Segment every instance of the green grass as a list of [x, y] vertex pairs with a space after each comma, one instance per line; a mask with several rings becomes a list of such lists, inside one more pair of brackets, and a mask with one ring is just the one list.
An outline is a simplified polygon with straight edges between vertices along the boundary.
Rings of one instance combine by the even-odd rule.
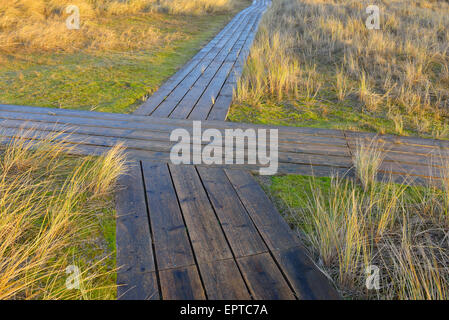
[[157, 27], [162, 33], [181, 34], [181, 39], [147, 51], [121, 52], [87, 52], [22, 55], [7, 56], [8, 61], [0, 66], [0, 103], [22, 105], [99, 111], [104, 112], [129, 113], [136, 109], [144, 100], [143, 98], [155, 92], [160, 85], [183, 65], [229, 21], [232, 15], [212, 15], [196, 17], [155, 14], [150, 16], [115, 18], [114, 24], [132, 26], [139, 28], [150, 26]]
[[420, 132], [412, 125], [407, 125], [413, 122], [412, 116], [402, 115], [403, 126], [399, 128], [397, 124], [384, 113], [380, 112], [375, 113], [358, 110], [358, 107], [346, 102], [340, 102], [335, 98], [317, 99], [311, 100], [302, 98], [278, 101], [266, 97], [255, 105], [251, 103], [240, 102], [235, 102], [231, 108], [228, 117], [229, 121], [236, 122], [299, 127], [307, 127], [369, 132], [398, 135], [400, 129], [400, 135], [411, 136], [420, 136], [426, 138], [435, 138], [446, 139], [449, 133], [449, 126], [444, 119], [437, 121], [433, 120], [430, 114], [425, 121], [431, 123], [429, 131], [425, 132]]
[[[350, 179], [322, 178], [299, 176], [285, 176], [262, 179], [262, 183], [268, 193], [277, 205], [284, 217], [307, 245], [311, 256], [317, 264], [332, 280], [344, 298], [353, 299], [398, 299], [402, 300], [447, 299], [449, 274], [447, 250], [447, 242], [442, 240], [448, 233], [447, 198], [447, 191], [429, 186], [404, 186], [393, 183], [373, 183], [366, 189], [357, 181]], [[376, 290], [368, 290], [364, 284], [367, 276], [365, 270], [370, 265], [378, 266], [380, 271], [380, 288]]]

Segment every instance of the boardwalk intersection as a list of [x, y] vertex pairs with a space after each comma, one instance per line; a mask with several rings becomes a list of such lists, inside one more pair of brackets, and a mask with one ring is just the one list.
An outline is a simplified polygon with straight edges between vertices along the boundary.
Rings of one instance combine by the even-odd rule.
[[328, 280], [311, 261], [298, 238], [285, 222], [251, 173], [266, 174], [297, 174], [321, 176], [352, 176], [352, 158], [360, 141], [378, 139], [381, 143], [386, 158], [379, 171], [399, 179], [405, 174], [412, 176], [415, 183], [440, 179], [442, 165], [439, 159], [448, 157], [449, 144], [443, 141], [392, 137], [324, 129], [273, 127], [225, 122], [236, 83], [241, 73], [262, 16], [270, 3], [266, 0], [255, 0], [253, 5], [239, 13], [221, 32], [132, 115], [6, 105], [0, 105], [0, 129], [4, 141], [28, 132], [26, 138], [32, 141], [43, 139], [49, 132], [61, 132], [58, 137], [76, 145], [72, 152], [79, 154], [99, 155], [121, 142], [129, 160], [129, 172], [121, 177], [116, 197], [117, 209], [117, 278], [119, 299], [201, 300], [206, 299], [336, 299], [338, 295]]

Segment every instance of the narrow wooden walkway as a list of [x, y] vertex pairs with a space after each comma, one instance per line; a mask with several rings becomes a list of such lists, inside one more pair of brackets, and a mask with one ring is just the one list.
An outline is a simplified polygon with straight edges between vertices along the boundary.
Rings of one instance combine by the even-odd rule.
[[232, 300], [267, 299], [334, 299], [339, 297], [324, 275], [318, 272], [307, 256], [298, 239], [281, 217], [261, 188], [248, 172], [215, 168], [184, 167], [143, 161], [132, 167], [131, 173], [122, 179], [123, 189], [119, 192], [117, 200], [120, 215], [117, 223], [118, 263], [127, 267], [118, 274], [120, 299], [228, 299]]
[[[52, 138], [72, 143], [74, 147], [70, 152], [78, 154], [100, 155], [120, 143], [126, 151], [130, 162], [130, 172], [120, 178], [117, 196], [117, 236], [118, 294], [121, 299], [337, 299], [338, 295], [327, 279], [311, 262], [301, 244], [250, 173], [259, 169], [259, 165], [242, 164], [174, 166], [170, 161], [170, 152], [174, 142], [169, 141], [172, 130], [183, 128], [192, 134], [193, 120], [201, 120], [202, 129], [214, 128], [224, 135], [228, 129], [278, 130], [278, 147], [279, 173], [322, 176], [341, 175], [353, 176], [353, 158], [359, 143], [376, 139], [385, 156], [379, 175], [391, 176], [400, 181], [406, 176], [418, 183], [440, 179], [449, 159], [449, 142], [411, 138], [402, 138], [323, 129], [274, 127], [224, 122], [232, 100], [232, 93], [247, 57], [262, 15], [271, 2], [264, 0], [255, 0], [253, 5], [239, 13], [222, 31], [185, 66], [171, 78], [133, 115], [116, 114], [8, 105], [0, 105], [0, 135], [4, 143], [15, 137], [23, 137], [32, 142], [47, 138], [49, 134], [59, 133]], [[245, 150], [234, 149], [237, 158], [244, 160], [256, 149], [245, 145]]]
[[[203, 129], [215, 128], [224, 134], [226, 129], [277, 129], [279, 138], [279, 174], [297, 174], [321, 176], [340, 175], [353, 175], [353, 157], [359, 144], [364, 141], [367, 145], [373, 140], [378, 142], [379, 147], [384, 153], [384, 160], [380, 170], [382, 175], [391, 176], [399, 182], [407, 175], [410, 183], [424, 183], [430, 180], [438, 181], [444, 174], [449, 162], [449, 141], [404, 137], [312, 128], [275, 127], [217, 121], [201, 121]], [[142, 116], [32, 107], [5, 105], [0, 105], [0, 122], [1, 134], [5, 139], [23, 135], [32, 129], [33, 133], [28, 133], [28, 139], [41, 140], [53, 132], [62, 132], [57, 138], [76, 144], [75, 152], [82, 154], [102, 154], [118, 143], [122, 143], [130, 159], [167, 163], [170, 162], [170, 149], [176, 143], [169, 140], [172, 130], [180, 128], [192, 132], [193, 120], [164, 119]], [[260, 165], [235, 164], [219, 166], [236, 169], [258, 171]], [[254, 150], [245, 145], [245, 155]]]
[[242, 71], [256, 33], [257, 28], [264, 12], [271, 2], [267, 0], [257, 0], [248, 8], [242, 11], [206, 46], [188, 63], [172, 77], [144, 104], [134, 114], [158, 117], [165, 117], [177, 119], [210, 120], [225, 120], [232, 100], [234, 87]]

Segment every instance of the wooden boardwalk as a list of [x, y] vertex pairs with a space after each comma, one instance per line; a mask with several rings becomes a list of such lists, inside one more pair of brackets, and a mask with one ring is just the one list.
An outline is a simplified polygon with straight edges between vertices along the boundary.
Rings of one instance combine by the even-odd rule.
[[[272, 127], [225, 122], [232, 99], [232, 93], [247, 57], [262, 15], [271, 2], [264, 0], [255, 0], [253, 5], [239, 13], [224, 29], [185, 66], [171, 78], [146, 102], [132, 115], [8, 105], [0, 105], [0, 135], [5, 143], [15, 137], [23, 137], [32, 142], [41, 140], [56, 132], [55, 140], [63, 140], [73, 144], [72, 154], [100, 155], [120, 143], [126, 151], [130, 164], [129, 173], [120, 178], [117, 194], [117, 264], [120, 268], [117, 278], [119, 299], [335, 299], [339, 296], [328, 280], [314, 265], [299, 241], [253, 177], [250, 172], [259, 170], [261, 166], [255, 164], [197, 165], [173, 165], [170, 160], [170, 152], [175, 142], [169, 141], [173, 129], [184, 129], [191, 134], [195, 120], [201, 120], [202, 129], [216, 129], [224, 136], [228, 130], [278, 130], [278, 173], [323, 176], [353, 176], [353, 158], [361, 141], [377, 140], [385, 156], [379, 176], [391, 176], [400, 182], [409, 177], [408, 183], [423, 183], [440, 179], [449, 159], [449, 142], [310, 128]], [[249, 154], [257, 152], [253, 146], [244, 145], [244, 150], [232, 149], [237, 159], [246, 160]]]
[[[217, 121], [201, 121], [202, 129], [215, 128], [224, 134], [226, 129], [278, 129], [279, 174], [297, 174], [321, 176], [340, 175], [353, 175], [353, 157], [361, 140], [367, 143], [373, 140], [378, 141], [380, 149], [384, 151], [384, 160], [380, 170], [382, 175], [391, 176], [399, 181], [407, 175], [410, 183], [424, 183], [429, 180], [438, 181], [442, 176], [449, 160], [449, 141], [425, 139], [323, 129], [286, 127], [275, 127]], [[128, 115], [57, 109], [4, 105], [0, 105], [0, 121], [1, 135], [5, 138], [24, 135], [29, 128], [34, 132], [28, 134], [28, 138], [37, 140], [42, 139], [52, 132], [63, 132], [57, 138], [72, 142], [77, 145], [73, 151], [82, 154], [102, 154], [118, 143], [122, 143], [130, 159], [167, 163], [170, 162], [170, 151], [175, 142], [170, 142], [170, 134], [175, 129], [183, 128], [191, 133], [193, 124], [193, 120], [165, 119], [134, 115]], [[259, 165], [233, 164], [220, 167], [253, 171], [258, 171]], [[252, 151], [245, 145], [245, 154]]]
[[324, 275], [318, 272], [305, 253], [297, 237], [281, 217], [261, 188], [248, 172], [215, 168], [201, 168], [193, 166], [178, 166], [142, 161], [133, 166], [130, 174], [123, 177], [121, 182], [124, 187], [118, 194], [118, 210], [120, 214], [117, 224], [118, 264], [126, 266], [119, 274], [119, 296], [123, 299], [215, 299], [245, 300], [254, 299], [334, 299], [339, 297]]
[[144, 104], [134, 114], [158, 117], [166, 117], [175, 119], [212, 120], [225, 120], [232, 100], [233, 90], [240, 75], [254, 39], [259, 22], [270, 1], [266, 0], [257, 0], [248, 8], [242, 11], [207, 45], [188, 63], [172, 77]]

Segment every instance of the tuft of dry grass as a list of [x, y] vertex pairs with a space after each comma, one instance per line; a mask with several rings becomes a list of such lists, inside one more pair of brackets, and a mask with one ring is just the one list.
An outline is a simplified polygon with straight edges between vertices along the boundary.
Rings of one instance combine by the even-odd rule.
[[[379, 119], [379, 126], [384, 126], [386, 121], [393, 121], [394, 127], [388, 130], [402, 135], [406, 131], [428, 136], [449, 138], [447, 127], [449, 100], [449, 22], [447, 18], [449, 7], [448, 1], [430, 0], [417, 1], [399, 0], [371, 1], [367, 0], [305, 0], [299, 1], [277, 0], [264, 18], [248, 63], [236, 94], [236, 102], [257, 105], [264, 100], [282, 102], [291, 99], [306, 101], [318, 101], [325, 104], [333, 103], [338, 114], [338, 106], [351, 107], [355, 112]], [[381, 20], [381, 30], [368, 30], [365, 25], [367, 7], [374, 4], [380, 6]]]
[[[0, 299], [112, 299], [115, 294], [115, 266], [110, 269], [110, 262], [115, 260], [114, 253], [108, 253], [107, 245], [100, 240], [103, 236], [100, 225], [114, 219], [111, 195], [116, 178], [124, 169], [124, 156], [119, 146], [101, 157], [71, 157], [65, 153], [75, 147], [64, 142], [58, 134], [51, 134], [42, 141], [31, 141], [25, 138], [17, 138], [2, 142], [7, 144], [0, 147]], [[71, 265], [79, 266], [80, 272], [80, 290], [67, 290], [66, 285], [66, 268]], [[24, 137], [34, 135], [31, 131], [24, 133]]]
[[354, 163], [354, 167], [356, 171], [356, 175], [364, 189], [364, 190], [368, 190], [372, 185], [376, 183], [377, 178], [377, 174], [383, 161], [384, 154], [379, 143], [377, 139], [373, 139], [368, 143], [363, 140], [359, 140], [357, 143], [357, 147], [353, 159]]
[[[161, 12], [179, 15], [201, 15], [230, 12], [240, 0], [129, 0], [125, 1], [115, 0], [80, 0], [75, 2], [68, 0], [13, 0], [0, 0], [0, 53], [13, 54], [19, 49], [28, 53], [45, 51], [68, 52], [79, 50], [142, 50], [166, 44], [181, 37], [179, 34], [173, 33], [163, 34], [157, 27], [150, 27], [144, 29], [131, 26], [125, 30], [115, 27], [111, 22], [116, 15], [135, 17], [153, 15]], [[74, 4], [79, 8], [80, 16], [80, 30], [68, 30], [65, 23], [69, 15], [65, 11], [68, 6]]]

